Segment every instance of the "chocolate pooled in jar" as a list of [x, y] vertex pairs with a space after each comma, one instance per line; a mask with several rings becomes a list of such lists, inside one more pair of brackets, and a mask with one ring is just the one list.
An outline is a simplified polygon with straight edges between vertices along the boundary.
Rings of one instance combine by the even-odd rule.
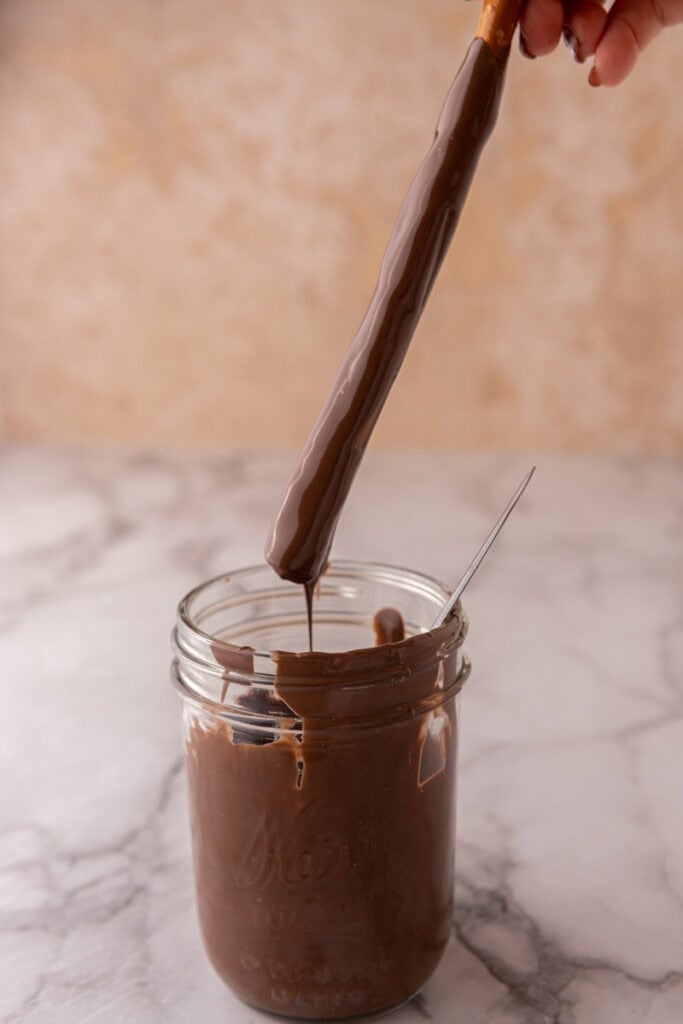
[[[422, 633], [397, 642], [385, 640], [389, 629], [396, 636], [403, 621], [396, 609], [383, 609], [374, 621], [381, 624], [382, 646], [337, 653], [272, 654], [277, 670], [272, 693], [242, 694], [240, 682], [227, 682], [224, 720], [210, 720], [201, 712], [189, 719], [187, 758], [198, 907], [203, 938], [211, 961], [221, 977], [246, 1003], [287, 1016], [329, 1020], [376, 1013], [399, 1005], [417, 993], [441, 959], [451, 928], [457, 731], [454, 699], [464, 679], [458, 655], [467, 626], [459, 616], [438, 634]], [[269, 741], [248, 742], [254, 718], [273, 719]], [[235, 675], [243, 679], [247, 650], [237, 652]], [[222, 649], [221, 664], [234, 662]]]

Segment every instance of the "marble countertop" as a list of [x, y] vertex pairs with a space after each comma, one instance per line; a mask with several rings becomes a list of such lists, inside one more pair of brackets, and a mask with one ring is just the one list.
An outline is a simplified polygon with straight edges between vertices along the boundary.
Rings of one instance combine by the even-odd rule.
[[[457, 855], [457, 903], [452, 942], [440, 968], [421, 996], [390, 1018], [398, 1024], [430, 1020], [443, 1024], [679, 1024], [683, 1014], [683, 464], [666, 460], [542, 457], [532, 487], [466, 596], [471, 626], [467, 647], [475, 669], [464, 694]], [[203, 953], [195, 919], [177, 699], [168, 680], [169, 636], [177, 600], [191, 585], [215, 573], [259, 561], [271, 511], [292, 458], [283, 456], [202, 455], [5, 446], [0, 464], [0, 644], [4, 678], [0, 752], [0, 1022], [65, 1024], [93, 1022], [244, 1024], [268, 1019], [235, 1001], [210, 969]], [[338, 533], [335, 556], [390, 561], [455, 581], [529, 463], [515, 456], [369, 455]]]

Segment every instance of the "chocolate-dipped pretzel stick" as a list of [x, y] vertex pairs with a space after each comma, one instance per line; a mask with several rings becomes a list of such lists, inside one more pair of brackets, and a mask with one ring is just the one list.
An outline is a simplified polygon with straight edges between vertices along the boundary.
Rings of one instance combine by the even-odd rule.
[[266, 548], [266, 559], [283, 578], [306, 585], [310, 611], [311, 589], [327, 561], [337, 521], [371, 433], [398, 372], [454, 232], [482, 150], [496, 122], [510, 41], [519, 12], [519, 0], [486, 0], [477, 34], [447, 95], [432, 144], [404, 200], [381, 264], [378, 282], [363, 321], [347, 353], [327, 399], [284, 490]]

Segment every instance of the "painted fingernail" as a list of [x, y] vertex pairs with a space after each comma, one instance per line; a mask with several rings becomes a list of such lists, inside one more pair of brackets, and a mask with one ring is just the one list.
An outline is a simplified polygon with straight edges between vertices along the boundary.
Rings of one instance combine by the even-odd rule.
[[588, 79], [589, 83], [592, 87], [597, 87], [602, 84], [598, 73], [595, 64], [590, 72]]
[[536, 55], [532, 53], [528, 50], [525, 37], [523, 33], [520, 28], [518, 42], [520, 51], [524, 57], [532, 60], [536, 59]]
[[568, 26], [565, 26], [563, 30], [563, 41], [572, 54], [575, 61], [580, 64], [585, 63], [585, 58], [581, 52], [581, 44], [576, 36]]

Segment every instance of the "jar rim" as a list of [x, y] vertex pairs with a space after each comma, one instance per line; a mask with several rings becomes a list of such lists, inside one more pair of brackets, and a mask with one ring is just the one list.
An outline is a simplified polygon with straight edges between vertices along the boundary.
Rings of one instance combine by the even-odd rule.
[[[238, 700], [246, 688], [285, 699], [288, 711], [299, 707], [315, 688], [326, 693], [326, 715], [349, 712], [350, 702], [361, 708], [382, 689], [386, 705], [413, 703], [426, 670], [458, 654], [458, 668], [447, 684], [437, 683], [439, 700], [445, 700], [461, 688], [469, 674], [469, 659], [458, 653], [467, 633], [468, 621], [459, 601], [441, 626], [434, 630], [421, 624], [433, 622], [451, 593], [445, 585], [424, 573], [379, 562], [332, 561], [322, 579], [321, 603], [330, 598], [361, 602], [360, 610], [351, 608], [341, 620], [352, 627], [367, 622], [367, 588], [377, 584], [391, 592], [391, 585], [417, 600], [412, 620], [406, 619], [408, 634], [403, 640], [378, 645], [326, 650], [259, 649], [251, 643], [260, 628], [273, 631], [301, 622], [301, 605], [294, 611], [289, 599], [300, 600], [302, 586], [281, 580], [267, 565], [254, 565], [213, 577], [190, 590], [179, 603], [177, 624], [172, 637], [174, 656], [171, 675], [175, 688], [183, 699], [227, 718], [235, 712], [231, 694]], [[207, 631], [202, 620], [250, 609], [261, 602], [266, 606], [281, 601], [285, 610], [231, 622], [233, 642]], [[320, 611], [320, 624], [336, 623], [338, 612], [332, 609]], [[238, 585], [251, 577], [252, 588]], [[392, 680], [391, 695], [384, 684]]]
[[[377, 561], [331, 560], [325, 573], [320, 577], [322, 581], [329, 572], [340, 571], [344, 573], [363, 572], [378, 580], [389, 582], [401, 579], [418, 584], [424, 589], [430, 588], [435, 597], [438, 590], [444, 605], [453, 592], [442, 581], [426, 573]], [[188, 610], [191, 602], [217, 584], [251, 576], [268, 568], [266, 564], [255, 564], [219, 574], [204, 581], [192, 588], [179, 602], [177, 612], [178, 618], [186, 628], [213, 646], [233, 651], [235, 646], [204, 630], [194, 621]], [[255, 657], [272, 658], [273, 654], [284, 654], [305, 660], [335, 653], [322, 650], [293, 652], [278, 648], [263, 650], [251, 648]], [[461, 602], [457, 602], [444, 623], [435, 629], [424, 630], [434, 635], [445, 634], [455, 618], [463, 618]], [[407, 637], [403, 640], [392, 642], [395, 647], [408, 644], [414, 637]], [[347, 653], [375, 649], [370, 646], [366, 648], [351, 649]], [[288, 583], [281, 579], [273, 572], [274, 582]]]

